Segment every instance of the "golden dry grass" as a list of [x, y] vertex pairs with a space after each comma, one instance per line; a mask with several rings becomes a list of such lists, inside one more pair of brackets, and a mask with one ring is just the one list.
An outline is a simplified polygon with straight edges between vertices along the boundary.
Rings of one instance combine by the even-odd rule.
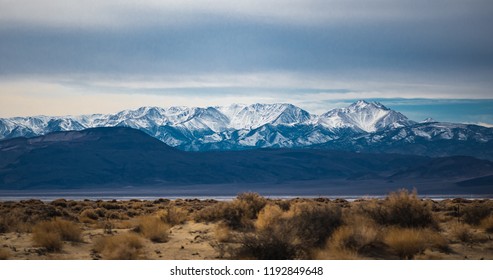
[[481, 228], [482, 228], [488, 233], [493, 233], [493, 215], [491, 215], [486, 217], [480, 222]]
[[489, 216], [493, 213], [493, 204], [488, 201], [485, 202], [481, 201], [477, 203], [471, 203], [463, 207], [461, 211], [463, 221], [471, 225], [479, 225], [483, 219]]
[[392, 192], [384, 201], [374, 200], [362, 206], [362, 212], [366, 214], [378, 223], [382, 225], [392, 225], [411, 228], [438, 227], [433, 215], [431, 202], [419, 199], [415, 190], [411, 193], [404, 189], [397, 192]]
[[82, 241], [81, 236], [82, 232], [78, 225], [72, 222], [63, 220], [56, 219], [53, 220], [41, 222], [34, 226], [32, 232], [32, 239], [35, 246], [43, 247], [50, 251], [60, 251], [63, 245], [62, 241], [67, 241], [78, 242]]
[[278, 206], [274, 204], [267, 204], [259, 213], [255, 225], [254, 231], [248, 231], [240, 234], [237, 241], [240, 245], [233, 257], [237, 258], [254, 259], [301, 259], [308, 258], [312, 249], [321, 246], [334, 230], [340, 225], [342, 220], [340, 208], [336, 205], [314, 202], [300, 202], [292, 204], [288, 211], [284, 211]]
[[474, 235], [472, 230], [470, 226], [466, 224], [460, 223], [453, 223], [451, 227], [450, 228], [450, 234], [453, 240], [453, 241], [458, 242], [469, 243], [473, 241], [474, 239]]
[[373, 221], [363, 216], [350, 213], [350, 215], [345, 215], [345, 224], [334, 231], [326, 243], [324, 248], [320, 249], [315, 249], [312, 253], [315, 259], [337, 259], [341, 260], [360, 259], [365, 258], [361, 254], [364, 249], [378, 240], [379, 234], [379, 230]]
[[227, 242], [231, 240], [232, 238], [231, 231], [228, 226], [223, 223], [218, 223], [220, 224], [217, 224], [214, 230], [214, 235], [217, 241], [222, 242]]
[[96, 241], [93, 247], [94, 251], [102, 254], [105, 259], [122, 260], [134, 260], [143, 258], [143, 250], [144, 245], [140, 237], [133, 233], [125, 233], [123, 234], [114, 236], [102, 237]]
[[95, 223], [99, 218], [98, 214], [96, 213], [94, 209], [90, 208], [82, 211], [79, 216], [79, 221], [85, 223]]
[[341, 250], [351, 250], [357, 252], [362, 248], [376, 241], [379, 232], [377, 226], [374, 224], [361, 217], [353, 220], [355, 222], [341, 227], [336, 230], [332, 235], [327, 245], [330, 248]]
[[34, 246], [43, 247], [47, 250], [53, 252], [61, 250], [63, 245], [60, 234], [56, 232], [50, 230], [46, 231], [42, 225], [38, 225], [33, 228], [32, 236], [33, 244]]
[[255, 222], [255, 226], [257, 230], [263, 230], [267, 229], [277, 221], [282, 218], [285, 213], [278, 205], [274, 204], [268, 204], [261, 210], [256, 221]]
[[392, 248], [400, 259], [412, 259], [418, 254], [424, 251], [427, 247], [427, 239], [425, 231], [420, 229], [406, 228], [389, 228], [384, 237], [384, 242], [391, 248]]
[[203, 209], [194, 215], [194, 219], [198, 222], [208, 222], [223, 221], [231, 228], [244, 230], [253, 228], [253, 219], [256, 219], [259, 213], [267, 203], [266, 199], [255, 193], [241, 193], [232, 202], [223, 202], [212, 205]]
[[172, 206], [170, 206], [163, 210], [160, 210], [157, 214], [158, 217], [165, 223], [172, 226], [175, 225], [182, 224], [188, 220], [189, 216], [189, 214], [187, 210], [180, 207]]
[[153, 242], [162, 243], [169, 241], [169, 233], [170, 227], [158, 218], [153, 216], [145, 216], [139, 218], [137, 226], [134, 231], [139, 233]]

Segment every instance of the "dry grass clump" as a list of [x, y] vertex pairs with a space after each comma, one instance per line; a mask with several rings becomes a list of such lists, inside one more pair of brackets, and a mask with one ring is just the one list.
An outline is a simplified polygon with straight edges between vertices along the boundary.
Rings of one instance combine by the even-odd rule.
[[50, 251], [60, 251], [62, 247], [62, 241], [66, 241], [81, 242], [82, 238], [81, 236], [82, 232], [80, 228], [75, 223], [68, 221], [55, 219], [55, 220], [41, 222], [34, 226], [32, 230], [32, 238], [35, 246], [43, 247]]
[[234, 255], [236, 258], [257, 259], [297, 259], [308, 258], [311, 250], [315, 247], [320, 246], [341, 223], [342, 221], [340, 208], [333, 205], [311, 202], [312, 203], [302, 202], [293, 205], [289, 211], [283, 211], [279, 206], [269, 204], [258, 214], [258, 218], [255, 224], [256, 231], [245, 233], [240, 236], [238, 241], [241, 245]]
[[391, 248], [392, 248], [400, 259], [412, 259], [418, 254], [424, 251], [427, 247], [427, 243], [428, 243], [425, 231], [420, 229], [408, 228], [390, 228], [387, 232], [384, 237], [384, 242]]
[[6, 260], [10, 258], [11, 256], [10, 252], [6, 249], [4, 248], [0, 248], [0, 260]]
[[466, 206], [461, 210], [462, 216], [463, 221], [471, 225], [479, 225], [483, 219], [489, 216], [489, 215], [493, 213], [493, 207], [489, 203], [483, 202], [481, 203], [472, 203]]
[[166, 209], [159, 211], [157, 215], [158, 215], [161, 220], [167, 224], [171, 225], [171, 226], [175, 225], [182, 224], [188, 220], [188, 212], [187, 210], [180, 207], [177, 207], [172, 205], [172, 206], [166, 208]]
[[35, 200], [28, 200], [15, 203], [1, 209], [0, 210], [0, 232], [31, 232], [33, 226], [40, 221], [48, 220], [54, 217], [58, 217], [63, 215], [62, 211], [57, 209], [51, 205], [45, 205], [43, 202]]
[[397, 192], [392, 192], [383, 202], [373, 201], [362, 206], [362, 210], [379, 224], [384, 225], [393, 225], [410, 228], [437, 227], [437, 223], [434, 219], [430, 203], [422, 201], [418, 198], [416, 190], [411, 193], [404, 189]]
[[481, 228], [482, 228], [488, 233], [493, 233], [493, 215], [490, 215], [481, 220], [481, 224], [480, 222]]
[[169, 233], [170, 227], [166, 224], [162, 222], [159, 218], [152, 216], [145, 216], [139, 218], [137, 227], [133, 230], [138, 233], [139, 233], [153, 242], [159, 243], [163, 243], [169, 241]]
[[107, 210], [116, 210], [125, 208], [125, 207], [122, 203], [115, 200], [111, 201], [108, 201], [100, 202], [98, 206], [103, 208]]
[[257, 193], [248, 192], [246, 193], [242, 193], [237, 196], [236, 201], [240, 203], [243, 206], [245, 214], [246, 214], [247, 218], [252, 219], [256, 219], [258, 214], [263, 208], [267, 203], [267, 200], [263, 197], [261, 196]]
[[142, 240], [136, 234], [132, 233], [125, 233], [120, 235], [103, 237], [97, 240], [96, 241], [93, 248], [94, 251], [102, 254], [105, 259], [122, 260], [134, 260], [143, 258], [143, 254], [142, 250], [144, 246]]
[[292, 206], [290, 210], [287, 212], [288, 222], [291, 228], [302, 241], [304, 243], [309, 246], [316, 246], [323, 245], [328, 237], [331, 235], [334, 230], [342, 224], [342, 213], [340, 207], [331, 204], [309, 203], [300, 203]]
[[362, 259], [367, 249], [378, 241], [379, 237], [379, 230], [375, 224], [375, 222], [367, 217], [352, 213], [346, 213], [344, 224], [333, 232], [329, 239], [326, 243], [324, 248], [320, 249], [316, 249], [313, 253], [315, 259], [337, 259], [341, 260]]
[[218, 223], [220, 224], [217, 224], [214, 230], [214, 235], [217, 241], [222, 242], [227, 242], [231, 240], [232, 238], [231, 231], [228, 226], [223, 223]]
[[341, 251], [349, 250], [350, 251], [359, 252], [366, 246], [376, 241], [379, 231], [376, 225], [371, 221], [366, 218], [359, 216], [357, 216], [352, 218], [350, 222], [345, 225], [338, 228], [332, 235], [327, 245], [331, 249]]
[[433, 248], [445, 253], [450, 253], [451, 251], [450, 247], [449, 246], [449, 240], [446, 238], [441, 234], [439, 232], [428, 229], [424, 232], [427, 242], [429, 248]]
[[290, 214], [281, 210], [279, 206], [269, 204], [258, 214], [258, 218], [255, 224], [256, 231], [239, 235], [237, 242], [242, 245], [233, 252], [233, 257], [239, 259], [264, 259], [279, 260], [301, 258], [305, 256], [301, 246], [301, 240], [297, 238], [296, 233], [289, 222]]
[[470, 226], [466, 224], [460, 223], [455, 223], [451, 226], [450, 231], [450, 233], [453, 240], [461, 242], [468, 243], [472, 242], [474, 239], [474, 235], [472, 230]]
[[15, 213], [2, 213], [2, 215], [0, 215], [0, 233], [4, 233], [18, 230], [20, 227], [21, 222], [15, 217]]
[[99, 218], [99, 216], [94, 209], [90, 208], [82, 211], [79, 215], [79, 221], [83, 223], [95, 223]]
[[73, 222], [68, 221], [64, 220], [58, 220], [58, 219], [53, 221], [51, 225], [59, 232], [62, 240], [64, 241], [81, 242], [82, 240], [82, 231], [78, 225]]
[[270, 260], [302, 259], [307, 257], [306, 252], [302, 247], [300, 243], [292, 232], [286, 231], [287, 227], [285, 226], [281, 226], [277, 227], [274, 227], [272, 231], [261, 231], [254, 233], [246, 233], [239, 236], [238, 242], [242, 245], [234, 251], [232, 255], [234, 259], [247, 259]]
[[258, 217], [256, 221], [255, 222], [255, 228], [258, 230], [265, 230], [272, 226], [277, 221], [282, 218], [282, 217], [287, 212], [285, 212], [276, 204], [267, 204], [258, 215]]
[[266, 199], [255, 193], [243, 193], [238, 195], [236, 199], [231, 202], [224, 202], [215, 204], [205, 208], [196, 213], [195, 218], [196, 222], [207, 222], [224, 221], [230, 228], [243, 230], [252, 228], [253, 224], [252, 219], [256, 219], [258, 214], [267, 203]]

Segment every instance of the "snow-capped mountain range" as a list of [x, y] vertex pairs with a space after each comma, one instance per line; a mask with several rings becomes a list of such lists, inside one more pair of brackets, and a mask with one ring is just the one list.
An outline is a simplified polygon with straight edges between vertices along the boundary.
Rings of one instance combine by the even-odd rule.
[[198, 151], [218, 149], [230, 150], [235, 149], [277, 147], [305, 147], [309, 146], [356, 150], [368, 150], [370, 146], [393, 146], [397, 143], [416, 143], [449, 140], [471, 143], [490, 143], [493, 139], [493, 129], [473, 125], [442, 123], [429, 120], [418, 123], [409, 119], [402, 114], [390, 109], [379, 103], [360, 100], [345, 108], [331, 110], [321, 115], [314, 115], [300, 108], [290, 104], [256, 104], [248, 105], [234, 104], [229, 106], [200, 108], [196, 107], [144, 107], [133, 110], [126, 110], [113, 114], [99, 114], [76, 116], [52, 117], [45, 116], [4, 118], [0, 120], [0, 139], [19, 137], [32, 137], [58, 131], [83, 130], [87, 128], [124, 126], [139, 129], [171, 146], [185, 150]]

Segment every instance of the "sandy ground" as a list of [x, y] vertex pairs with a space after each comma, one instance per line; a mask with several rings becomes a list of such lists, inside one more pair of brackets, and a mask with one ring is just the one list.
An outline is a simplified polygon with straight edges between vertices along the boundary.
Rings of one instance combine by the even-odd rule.
[[[152, 259], [195, 260], [207, 260], [219, 258], [219, 252], [210, 245], [214, 243], [214, 232], [215, 224], [209, 224], [190, 222], [184, 223], [186, 224], [174, 226], [170, 231], [169, 241], [165, 243], [154, 243], [146, 239], [142, 239], [145, 245], [143, 257], [147, 259]], [[49, 253], [42, 248], [32, 246], [31, 234], [27, 233], [8, 233], [0, 234], [0, 243], [2, 248], [10, 253], [9, 259], [31, 260], [42, 259], [46, 259], [61, 260], [65, 259], [78, 260], [95, 260], [103, 258], [100, 255], [92, 251], [93, 241], [102, 236], [109, 236], [109, 234], [105, 234], [103, 229], [88, 229], [83, 232], [83, 242], [64, 242], [63, 251], [55, 253]], [[493, 259], [493, 235], [487, 235], [489, 240], [478, 243], [454, 243], [450, 244], [450, 252], [446, 253], [428, 249], [421, 255], [417, 256], [417, 259], [439, 259], [462, 260], [470, 260]], [[115, 229], [113, 234], [116, 235], [124, 233], [129, 229]]]
[[[169, 241], [165, 243], [155, 243], [143, 238], [144, 246], [144, 257], [148, 259], [198, 260], [209, 259], [216, 259], [218, 254], [209, 243], [213, 240], [213, 234], [214, 224], [207, 224], [191, 222], [173, 227], [170, 231]], [[64, 242], [63, 251], [56, 253], [48, 253], [42, 248], [32, 246], [31, 234], [27, 233], [8, 233], [0, 234], [0, 246], [10, 253], [9, 259], [23, 259], [28, 260], [45, 259], [64, 260], [62, 259], [83, 260], [100, 259], [101, 256], [93, 252], [92, 248], [94, 240], [102, 236], [108, 236], [103, 229], [90, 229], [83, 232], [83, 242]], [[117, 229], [113, 231], [115, 235], [128, 231], [128, 229]]]

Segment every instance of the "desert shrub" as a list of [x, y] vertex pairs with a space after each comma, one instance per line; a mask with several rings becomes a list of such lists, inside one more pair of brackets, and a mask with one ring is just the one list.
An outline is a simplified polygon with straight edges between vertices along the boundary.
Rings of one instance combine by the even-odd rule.
[[79, 215], [79, 221], [81, 222], [90, 223], [95, 221], [98, 220], [99, 216], [95, 211], [94, 209], [90, 208], [82, 211]]
[[62, 247], [62, 241], [68, 241], [79, 242], [82, 240], [81, 235], [82, 231], [75, 223], [68, 221], [55, 219], [55, 220], [41, 222], [34, 226], [32, 232], [32, 236], [33, 242], [35, 246], [44, 247], [49, 251], [60, 251]]
[[106, 211], [106, 218], [110, 219], [119, 220], [125, 220], [129, 218], [125, 213], [123, 213], [113, 210], [108, 210], [110, 211]]
[[223, 202], [212, 205], [205, 208], [197, 212], [194, 217], [195, 221], [200, 222], [212, 222], [221, 221], [225, 223], [229, 228], [238, 230], [251, 229], [253, 224], [251, 220], [247, 217], [245, 203], [235, 200], [231, 202]]
[[43, 247], [52, 252], [56, 251], [60, 251], [63, 245], [60, 233], [52, 227], [50, 222], [41, 222], [33, 228], [32, 235], [32, 239], [35, 246]]
[[241, 234], [238, 238], [239, 247], [234, 255], [238, 258], [257, 259], [301, 259], [308, 258], [311, 250], [315, 247], [324, 243], [326, 239], [341, 223], [341, 211], [337, 206], [312, 202], [304, 202], [294, 204], [289, 211], [282, 211], [278, 205], [268, 205], [258, 214], [258, 218], [255, 224], [256, 231]]
[[2, 215], [0, 215], [0, 233], [4, 233], [12, 231], [12, 229], [16, 226], [18, 222], [13, 216], [8, 214], [9, 213], [2, 213]]
[[267, 201], [264, 197], [260, 196], [258, 193], [254, 193], [248, 192], [250, 193], [242, 193], [238, 195], [236, 199], [237, 203], [240, 203], [244, 209], [244, 213], [248, 219], [256, 219], [258, 214], [263, 208], [266, 205]]
[[14, 205], [9, 209], [2, 209], [0, 212], [0, 231], [7, 232], [30, 232], [33, 226], [39, 222], [49, 220], [55, 217], [61, 216], [66, 214], [66, 211], [58, 209], [51, 205], [47, 205], [42, 202], [34, 200], [30, 200], [28, 201], [22, 201]]
[[411, 228], [433, 227], [437, 227], [437, 223], [434, 219], [430, 204], [419, 199], [415, 190], [411, 193], [404, 189], [397, 192], [392, 192], [383, 202], [373, 201], [362, 206], [364, 212], [378, 223], [384, 225], [394, 225]]
[[17, 213], [21, 212], [14, 209], [11, 212], [7, 213], [3, 213], [0, 217], [0, 233], [13, 232], [30, 232], [32, 227], [32, 220], [28, 218], [26, 218], [22, 216], [17, 216]]
[[82, 231], [77, 224], [74, 223], [69, 221], [63, 220], [57, 220], [59, 219], [52, 221], [52, 226], [59, 232], [62, 240], [64, 241], [81, 242], [82, 240]]
[[342, 224], [342, 216], [340, 207], [331, 204], [309, 203], [301, 203], [297, 204], [294, 204], [287, 213], [289, 218], [288, 223], [290, 227], [307, 247], [323, 245], [328, 237], [331, 235], [334, 230]]
[[424, 251], [427, 247], [427, 243], [426, 234], [423, 230], [419, 229], [409, 228], [390, 228], [384, 237], [384, 241], [389, 247], [393, 249], [400, 259], [413, 259], [415, 255], [416, 255]]
[[343, 226], [342, 226], [335, 230], [327, 244], [328, 249], [340, 251], [350, 251], [359, 252], [363, 248], [368, 245], [376, 241], [378, 234], [378, 230], [375, 224], [368, 220], [363, 217], [354, 217], [350, 222]]
[[256, 232], [252, 233], [245, 233], [238, 236], [238, 241], [241, 245], [233, 254], [234, 258], [247, 259], [292, 259], [306, 257], [302, 249], [300, 240], [297, 238], [296, 233], [291, 227], [287, 213], [281, 210], [279, 206], [269, 204], [258, 214], [258, 218], [255, 224]]
[[493, 215], [490, 215], [481, 220], [481, 226], [485, 231], [485, 232], [489, 233], [493, 233]]
[[455, 223], [451, 226], [450, 230], [450, 234], [452, 238], [456, 241], [464, 242], [465, 243], [472, 242], [474, 238], [474, 235], [470, 226], [466, 224], [460, 223]]
[[302, 258], [306, 258], [306, 255], [299, 242], [298, 243], [295, 236], [292, 232], [281, 230], [286, 228], [281, 226], [282, 227], [275, 227], [273, 231], [262, 230], [256, 233], [246, 233], [240, 236], [238, 242], [242, 245], [234, 252], [233, 257], [236, 259], [247, 259], [270, 260], [282, 260]]
[[256, 221], [255, 222], [255, 226], [257, 230], [265, 230], [267, 229], [280, 219], [282, 219], [282, 216], [286, 214], [285, 213], [277, 204], [267, 204], [260, 212]]
[[121, 204], [116, 201], [109, 201], [105, 202], [101, 202], [99, 206], [106, 209], [107, 210], [115, 210], [124, 208], [124, 205]]
[[284, 211], [288, 211], [289, 210], [291, 206], [291, 202], [288, 200], [275, 200], [273, 203], [278, 206], [279, 206], [280, 209]]
[[10, 258], [11, 256], [10, 252], [5, 248], [0, 248], [0, 260], [6, 260]]
[[194, 213], [192, 217], [195, 222], [211, 222], [218, 221], [218, 213], [223, 206], [224, 205], [226, 205], [226, 202], [218, 202], [218, 203], [205, 207], [198, 211]]
[[161, 220], [166, 223], [172, 226], [174, 225], [183, 224], [188, 218], [188, 211], [180, 207], [172, 206], [170, 206], [165, 209], [158, 212], [158, 215]]
[[159, 218], [151, 216], [145, 216], [138, 219], [138, 224], [134, 231], [139, 233], [154, 242], [160, 243], [167, 242], [169, 238], [169, 226], [161, 221]]
[[220, 242], [227, 242], [231, 240], [231, 232], [228, 226], [227, 227], [224, 223], [221, 223], [217, 224], [214, 230], [214, 235], [216, 240]]
[[51, 205], [60, 207], [64, 208], [67, 207], [67, 201], [64, 199], [58, 199], [53, 201], [52, 200]]
[[32, 239], [33, 239], [34, 246], [42, 247], [46, 248], [47, 251], [52, 252], [60, 251], [62, 248], [63, 244], [60, 235], [56, 232], [51, 232], [39, 231], [34, 229], [33, 231], [33, 235]]
[[441, 234], [439, 232], [428, 229], [424, 230], [424, 234], [426, 238], [427, 244], [429, 248], [433, 248], [437, 249], [442, 252], [446, 253], [450, 253], [451, 250], [449, 246], [449, 241]]
[[463, 221], [471, 225], [478, 225], [480, 224], [482, 219], [486, 218], [488, 216], [492, 213], [492, 208], [490, 204], [485, 202], [483, 203], [472, 203], [468, 205], [463, 207], [461, 211]]
[[106, 213], [106, 210], [102, 208], [97, 208], [93, 210], [95, 211], [94, 212], [97, 216], [102, 218], [105, 217]]
[[94, 251], [102, 254], [105, 259], [124, 260], [130, 260], [141, 259], [143, 258], [142, 254], [143, 254], [142, 250], [144, 246], [142, 240], [136, 234], [130, 233], [124, 233], [124, 234], [112, 236], [102, 237], [100, 239], [96, 240], [93, 249]]

